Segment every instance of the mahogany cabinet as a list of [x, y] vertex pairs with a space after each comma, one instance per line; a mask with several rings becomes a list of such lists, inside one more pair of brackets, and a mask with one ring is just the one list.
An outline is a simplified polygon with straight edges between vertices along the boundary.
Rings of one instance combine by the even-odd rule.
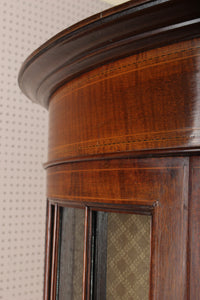
[[49, 147], [48, 162], [43, 165], [47, 171], [47, 213], [44, 300], [61, 300], [102, 300], [107, 299], [144, 300], [148, 299], [165, 300], [200, 300], [200, 111], [200, 13], [198, 1], [174, 0], [134, 0], [95, 15], [63, 31], [48, 41], [38, 49], [24, 62], [19, 75], [19, 85], [23, 92], [32, 100], [49, 109]]

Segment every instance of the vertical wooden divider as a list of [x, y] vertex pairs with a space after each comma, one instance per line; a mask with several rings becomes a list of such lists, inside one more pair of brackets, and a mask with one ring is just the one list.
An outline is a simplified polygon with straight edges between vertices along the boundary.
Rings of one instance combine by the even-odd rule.
[[189, 212], [189, 228], [188, 251], [188, 257], [187, 261], [188, 265], [188, 292], [187, 299], [193, 300], [199, 299], [200, 295], [199, 293], [200, 279], [200, 157], [198, 156], [190, 158], [190, 177]]
[[59, 224], [60, 212], [58, 205], [56, 203], [54, 213], [54, 217], [53, 236], [53, 241], [52, 258], [52, 262], [51, 275], [51, 279], [50, 296], [50, 300], [55, 300], [56, 298], [56, 289], [57, 279], [56, 281], [57, 271], [58, 253], [59, 249], [58, 248], [59, 228]]
[[[153, 213], [152, 226], [151, 264], [150, 295], [150, 300], [174, 300], [178, 299], [183, 300], [187, 299], [186, 292], [187, 294], [187, 266], [188, 220], [188, 199], [189, 177], [189, 158], [187, 157], [182, 158], [182, 165], [175, 184], [169, 181], [167, 186], [168, 188], [159, 200], [157, 205], [154, 209]], [[171, 177], [173, 178], [174, 174], [171, 170]], [[196, 299], [195, 297], [190, 300]]]
[[52, 215], [52, 206], [47, 199], [47, 212], [46, 217], [47, 221], [46, 226], [46, 235], [45, 254], [45, 267], [44, 286], [44, 300], [49, 300], [49, 295], [50, 289], [49, 289], [51, 274], [51, 254], [52, 248], [51, 250], [52, 241], [52, 237], [51, 239], [52, 233], [53, 218]]
[[90, 279], [91, 259], [91, 248], [92, 228], [92, 210], [88, 207], [86, 207], [85, 212], [85, 223], [84, 242], [84, 255], [83, 274], [83, 295], [82, 299], [85, 300], [89, 300], [90, 298]]

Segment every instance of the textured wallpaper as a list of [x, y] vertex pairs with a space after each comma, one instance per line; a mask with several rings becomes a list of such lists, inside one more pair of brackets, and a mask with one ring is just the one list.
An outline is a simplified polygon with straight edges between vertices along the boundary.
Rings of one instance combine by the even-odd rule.
[[32, 103], [20, 92], [17, 82], [18, 71], [25, 58], [34, 50], [53, 35], [74, 23], [86, 17], [109, 7], [105, 2], [96, 0], [56, 0], [33, 0], [0, 0], [0, 7], [0, 49], [1, 53], [0, 68], [0, 194], [1, 205], [0, 210], [0, 300], [42, 300], [43, 294], [44, 243], [45, 235], [45, 218], [46, 210], [45, 187], [45, 173], [41, 164], [46, 161], [47, 144], [48, 118], [48, 112], [41, 107]]

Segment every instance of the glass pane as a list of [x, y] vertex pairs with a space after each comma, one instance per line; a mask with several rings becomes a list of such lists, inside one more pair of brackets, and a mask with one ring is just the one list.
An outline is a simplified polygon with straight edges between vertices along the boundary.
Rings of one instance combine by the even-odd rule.
[[58, 265], [58, 274], [57, 295], [57, 299], [62, 300], [81, 300], [83, 288], [82, 284], [83, 276], [83, 264], [84, 242], [84, 209], [63, 208], [61, 212], [60, 235], [60, 244], [59, 249], [60, 249]]
[[108, 213], [107, 226], [107, 264], [106, 287], [106, 300], [118, 300], [122, 299], [131, 300], [145, 300], [149, 299], [149, 285], [150, 263], [150, 246], [151, 224], [151, 218], [150, 216], [122, 213]]

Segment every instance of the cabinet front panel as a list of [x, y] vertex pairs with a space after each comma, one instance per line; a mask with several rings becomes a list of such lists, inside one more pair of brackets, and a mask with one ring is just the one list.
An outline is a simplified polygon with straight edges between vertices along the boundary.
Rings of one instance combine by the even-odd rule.
[[[167, 158], [130, 159], [110, 160], [105, 160], [85, 162], [69, 163], [48, 168], [48, 186], [47, 191], [50, 203], [62, 206], [81, 207], [87, 209], [87, 217], [85, 223], [86, 228], [85, 235], [84, 261], [90, 266], [94, 262], [91, 260], [92, 252], [90, 245], [92, 242], [92, 216], [94, 211], [109, 211], [108, 215], [111, 219], [107, 218], [107, 245], [106, 250], [108, 256], [103, 261], [107, 267], [107, 276], [102, 285], [107, 286], [106, 293], [118, 287], [112, 288], [114, 281], [112, 277], [113, 271], [111, 271], [114, 257], [112, 247], [110, 243], [112, 235], [114, 238], [119, 226], [122, 231], [123, 227], [118, 219], [116, 226], [112, 225], [112, 218], [116, 218], [118, 212], [125, 212], [124, 217], [130, 213], [142, 214], [146, 217], [152, 219], [151, 239], [149, 236], [149, 243], [151, 240], [150, 273], [150, 278], [149, 282], [146, 286], [146, 292], [149, 284], [150, 299], [163, 300], [181, 300], [186, 299], [187, 263], [188, 219], [188, 195], [189, 173], [189, 158], [184, 157]], [[86, 269], [84, 278], [85, 296], [89, 294], [89, 269]], [[118, 267], [123, 269], [124, 265], [116, 262]], [[121, 284], [118, 291], [122, 293], [123, 288]], [[133, 279], [134, 275], [130, 274], [129, 280]], [[133, 241], [131, 238], [128, 244], [130, 246]], [[146, 296], [142, 296], [141, 300], [146, 299]], [[125, 242], [121, 242], [122, 246], [125, 246]], [[126, 274], [122, 277], [126, 280]], [[119, 254], [122, 249], [118, 248]], [[96, 299], [105, 299], [101, 298], [94, 297]], [[145, 292], [145, 287], [144, 290], [139, 292]], [[147, 275], [147, 271], [143, 272]]]

